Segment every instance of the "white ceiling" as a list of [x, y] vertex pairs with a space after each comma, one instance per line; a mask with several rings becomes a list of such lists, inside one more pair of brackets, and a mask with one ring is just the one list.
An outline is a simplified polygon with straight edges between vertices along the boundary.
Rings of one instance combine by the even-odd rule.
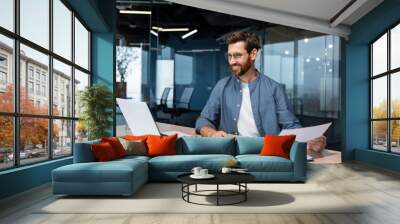
[[236, 0], [229, 0], [230, 2], [243, 3], [257, 7], [260, 7], [268, 9], [273, 9], [275, 10], [303, 16], [311, 17], [319, 19], [329, 20], [338, 12], [350, 2], [350, 0], [254, 0], [250, 1]]
[[347, 38], [351, 31], [350, 26], [378, 5], [384, 0], [356, 0], [334, 20], [336, 14], [337, 14], [351, 2], [351, 0], [247, 0], [170, 0], [168, 1], [195, 7], [248, 18], [309, 30], [341, 36]]

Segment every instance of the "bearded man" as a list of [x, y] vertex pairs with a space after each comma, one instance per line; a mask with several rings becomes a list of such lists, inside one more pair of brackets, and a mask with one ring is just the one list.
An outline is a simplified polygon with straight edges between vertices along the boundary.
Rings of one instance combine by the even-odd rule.
[[[298, 120], [292, 112], [284, 86], [257, 71], [254, 64], [260, 47], [260, 43], [258, 38], [250, 33], [246, 32], [233, 32], [226, 40], [228, 47], [227, 58], [232, 75], [219, 80], [212, 92], [196, 123], [196, 133], [209, 137], [223, 137], [228, 135], [249, 136], [263, 136], [267, 134], [276, 135], [283, 129], [299, 128], [301, 126]], [[321, 151], [326, 145], [326, 138], [322, 136], [307, 142], [307, 148], [317, 151]]]

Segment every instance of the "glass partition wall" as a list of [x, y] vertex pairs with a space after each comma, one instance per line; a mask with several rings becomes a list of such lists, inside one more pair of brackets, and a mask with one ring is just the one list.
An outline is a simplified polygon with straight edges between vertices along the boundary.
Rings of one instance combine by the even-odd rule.
[[[262, 45], [255, 65], [260, 72], [285, 85], [288, 96], [296, 115], [304, 126], [314, 125], [332, 121], [333, 125], [327, 133], [329, 148], [339, 149], [340, 143], [340, 85], [341, 39], [336, 36], [317, 33], [215, 12], [162, 1], [133, 1], [128, 5], [122, 1], [117, 3], [120, 13], [117, 53], [117, 88], [120, 96], [137, 100], [147, 102], [156, 121], [194, 127], [195, 120], [199, 115], [216, 83], [223, 77], [230, 75], [227, 62], [224, 55], [227, 50], [224, 40], [229, 33], [236, 31], [250, 31], [260, 38]], [[117, 119], [117, 135], [124, 135], [130, 132], [121, 114]], [[188, 109], [185, 113], [176, 115], [170, 111], [180, 106], [180, 102], [186, 100]], [[143, 11], [138, 14], [129, 14], [121, 13], [122, 10], [129, 11]], [[188, 89], [193, 89], [192, 94], [188, 94]]]

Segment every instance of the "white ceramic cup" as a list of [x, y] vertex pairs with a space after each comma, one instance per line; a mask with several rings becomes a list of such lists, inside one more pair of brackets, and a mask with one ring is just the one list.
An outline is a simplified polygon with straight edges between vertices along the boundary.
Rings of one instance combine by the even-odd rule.
[[222, 168], [221, 172], [224, 173], [229, 173], [233, 170], [231, 168], [227, 167], [222, 167]]
[[192, 168], [191, 172], [195, 175], [199, 176], [200, 175], [201, 175], [200, 171], [202, 170], [202, 167], [196, 167]]
[[201, 169], [200, 172], [200, 176], [207, 176], [208, 174], [208, 169]]

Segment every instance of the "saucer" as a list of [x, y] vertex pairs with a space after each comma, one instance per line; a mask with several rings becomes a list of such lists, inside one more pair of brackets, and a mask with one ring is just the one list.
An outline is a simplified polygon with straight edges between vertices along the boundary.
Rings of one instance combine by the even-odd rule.
[[215, 176], [211, 174], [203, 175], [196, 175], [192, 174], [191, 176], [190, 174], [190, 178], [197, 179], [210, 179], [215, 177]]

